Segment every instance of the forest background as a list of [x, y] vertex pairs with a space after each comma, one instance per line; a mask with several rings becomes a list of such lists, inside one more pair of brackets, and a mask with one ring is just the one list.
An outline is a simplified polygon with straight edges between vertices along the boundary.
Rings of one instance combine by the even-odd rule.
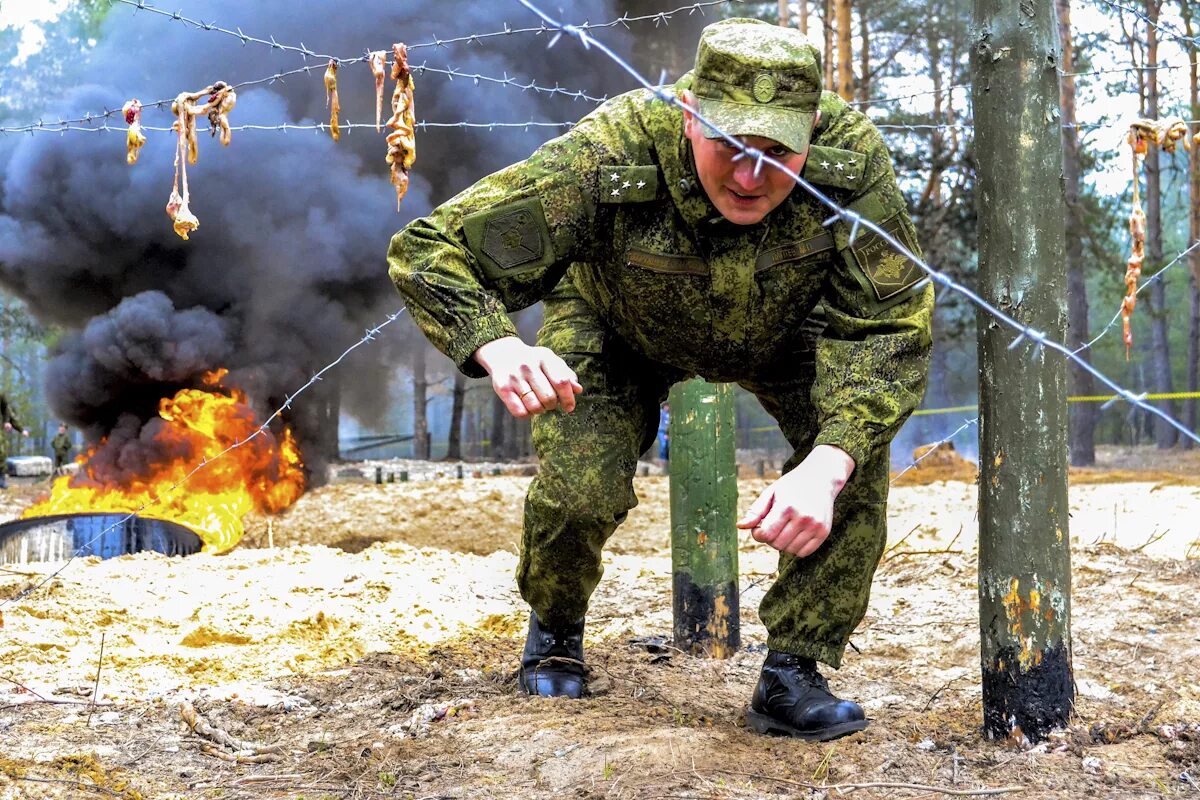
[[[164, 292], [180, 311], [197, 303], [224, 317], [231, 301], [206, 301], [181, 288], [174, 268], [147, 275], [66, 280], [57, 290], [34, 287], [18, 263], [31, 252], [23, 234], [32, 222], [54, 231], [45, 214], [80, 215], [73, 228], [94, 252], [129, 252], [130, 242], [185, 272], [203, 260], [208, 270], [247, 270], [244, 292], [254, 291], [257, 264], [273, 257], [245, 244], [227, 261], [174, 238], [166, 224], [132, 237], [113, 223], [96, 230], [77, 194], [22, 184], [40, 166], [68, 158], [123, 163], [123, 124], [106, 133], [56, 132], [54, 121], [100, 110], [84, 88], [95, 81], [123, 96], [167, 96], [209, 82], [215, 64], [234, 82], [293, 67], [275, 53], [243, 55], [248, 49], [120, 2], [101, 0], [47, 1], [40, 21], [33, 2], [0, 9], [0, 200], [0, 383], [34, 436], [12, 440], [10, 452], [44, 452], [63, 411], [63, 393], [46, 390], [46, 373], [89, 325], [112, 314], [121, 301], [150, 290]], [[1168, 268], [1139, 299], [1128, 355], [1114, 318], [1123, 297], [1133, 174], [1124, 135], [1132, 118], [1180, 116], [1198, 131], [1195, 8], [1188, 0], [1058, 1], [1064, 55], [1061, 61], [1067, 218], [1068, 343], [1075, 348], [1108, 331], [1086, 354], [1099, 368], [1136, 392], [1195, 394], [1200, 388], [1200, 248], [1176, 258], [1200, 238], [1200, 150], [1148, 156], [1142, 186], [1149, 227], [1144, 279]], [[826, 82], [882, 127], [930, 264], [971, 286], [976, 272], [976, 181], [967, 51], [972, 6], [964, 0], [917, 2], [871, 0], [731, 3], [606, 29], [600, 34], [645, 74], [670, 79], [689, 68], [699, 29], [716, 16], [754, 16], [804, 29], [825, 51]], [[328, 457], [519, 458], [529, 455], [528, 424], [509, 419], [485, 382], [463, 378], [404, 319], [311, 393], [320, 431], [307, 442]], [[400, 305], [385, 273], [386, 235], [491, 171], [522, 157], [558, 131], [549, 127], [450, 128], [419, 131], [415, 190], [398, 214], [373, 221], [376, 237], [344, 258], [345, 279], [312, 282], [346, 323], [296, 351], [296, 374], [312, 374]], [[468, 70], [489, 58], [490, 72], [587, 93], [587, 98], [426, 73], [416, 76], [418, 119], [555, 123], [575, 121], [601, 97], [634, 88], [627, 75], [589, 70], [576, 52], [513, 49], [482, 57], [479, 44], [441, 58], [439, 47], [426, 63]], [[951, 435], [959, 451], [974, 455], [977, 390], [975, 310], [958, 295], [939, 294], [931, 381], [922, 412], [907, 424], [892, 454], [897, 467], [909, 462], [913, 447]], [[370, 12], [322, 31], [316, 11], [285, 20], [279, 3], [229, 4], [217, 2], [182, 9], [201, 19], [222, 12], [254, 35], [308, 43], [322, 53], [332, 50], [320, 34], [355, 47], [381, 47]], [[1076, 466], [1092, 463], [1096, 443], [1190, 447], [1188, 439], [1125, 406], [1076, 401], [1071, 408], [1071, 459]], [[405, 36], [453, 36], [529, 23], [518, 5], [489, 4], [466, 15], [415, 3], [395, 21]], [[259, 102], [279, 123], [322, 120], [320, 71], [257, 90], [280, 93], [282, 108]], [[755, 399], [737, 390], [739, 448], [783, 454], [783, 439]], [[575, 4], [566, 16], [595, 22], [671, 10], [675, 4], [600, 0]], [[328, 171], [380, 172], [380, 144], [367, 135], [343, 144], [361, 159], [340, 162], [318, 149]], [[1198, 425], [1195, 397], [1156, 402], [1194, 431]], [[273, 185], [266, 163], [251, 158], [238, 164], [238, 181]], [[165, 65], [154, 56], [185, 40], [193, 54]], [[519, 328], [531, 339], [540, 323], [539, 307], [518, 314]], [[1099, 391], [1073, 367], [1071, 395], [1092, 396]], [[301, 134], [246, 132], [237, 137], [289, 139], [289, 149]], [[94, 185], [95, 203], [115, 203], [103, 187]], [[170, 168], [158, 163], [156, 193]], [[34, 213], [25, 195], [42, 191]]]

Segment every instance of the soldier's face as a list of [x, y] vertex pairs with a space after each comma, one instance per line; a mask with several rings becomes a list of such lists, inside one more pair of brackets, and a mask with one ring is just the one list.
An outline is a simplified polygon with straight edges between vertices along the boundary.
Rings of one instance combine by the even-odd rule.
[[[722, 139], [710, 139], [704, 136], [704, 126], [689, 113], [685, 111], [685, 134], [691, 143], [698, 177], [709, 199], [720, 213], [731, 222], [742, 225], [756, 224], [784, 201], [796, 186], [794, 180], [782, 171], [764, 164], [756, 177], [754, 158], [734, 159], [740, 150]], [[761, 150], [797, 174], [802, 170], [808, 152], [796, 153], [770, 139], [756, 136], [737, 137], [746, 145]]]

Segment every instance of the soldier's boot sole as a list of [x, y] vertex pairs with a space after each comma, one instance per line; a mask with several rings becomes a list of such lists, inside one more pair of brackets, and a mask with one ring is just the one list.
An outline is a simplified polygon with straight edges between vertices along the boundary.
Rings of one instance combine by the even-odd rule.
[[864, 730], [870, 722], [866, 719], [845, 722], [814, 730], [802, 730], [766, 714], [748, 708], [746, 712], [747, 725], [756, 732], [765, 735], [786, 736], [808, 741], [828, 741]]

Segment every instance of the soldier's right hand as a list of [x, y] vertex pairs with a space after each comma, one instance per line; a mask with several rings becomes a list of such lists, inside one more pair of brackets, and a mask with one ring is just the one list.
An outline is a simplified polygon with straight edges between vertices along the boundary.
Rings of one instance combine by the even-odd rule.
[[519, 418], [544, 413], [557, 408], [569, 413], [575, 409], [575, 396], [583, 391], [577, 376], [561, 357], [547, 347], [531, 347], [516, 337], [503, 337], [481, 346], [472, 357], [491, 375], [493, 389], [513, 416]]

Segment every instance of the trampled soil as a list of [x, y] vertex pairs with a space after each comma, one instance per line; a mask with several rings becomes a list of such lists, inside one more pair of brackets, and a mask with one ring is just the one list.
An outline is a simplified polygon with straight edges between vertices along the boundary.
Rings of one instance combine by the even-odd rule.
[[[744, 650], [728, 662], [694, 658], [670, 650], [671, 596], [667, 478], [638, 478], [641, 503], [611, 542], [606, 576], [592, 604], [587, 642], [592, 694], [582, 701], [534, 700], [517, 694], [513, 676], [526, 618], [512, 580], [526, 477], [507, 475], [383, 484], [346, 479], [312, 492], [278, 519], [251, 518], [244, 543], [228, 555], [173, 559], [147, 554], [102, 561], [81, 558], [21, 601], [10, 598], [63, 564], [28, 565], [0, 570], [0, 728], [0, 798], [535, 798], [726, 798], [835, 797], [860, 784], [853, 797], [934, 797], [1015, 786], [1028, 798], [1200, 797], [1200, 495], [1188, 457], [1136, 454], [1104, 464], [1126, 481], [1080, 483], [1071, 489], [1074, 588], [1073, 638], [1078, 717], [1069, 730], [1032, 749], [981, 737], [973, 477], [894, 488], [890, 512], [891, 546], [880, 567], [869, 611], [840, 672], [828, 671], [835, 689], [862, 702], [873, 722], [865, 733], [823, 745], [764, 738], [745, 730], [741, 716], [757, 675], [765, 634], [754, 613], [775, 564], [772, 552], [744, 537], [740, 550]], [[187, 704], [240, 743], [216, 746], [183, 723]], [[34, 498], [33, 486], [0, 493], [0, 518], [9, 519]], [[740, 506], [747, 506], [770, 479], [741, 480]], [[97, 705], [89, 706], [101, 660]]]

